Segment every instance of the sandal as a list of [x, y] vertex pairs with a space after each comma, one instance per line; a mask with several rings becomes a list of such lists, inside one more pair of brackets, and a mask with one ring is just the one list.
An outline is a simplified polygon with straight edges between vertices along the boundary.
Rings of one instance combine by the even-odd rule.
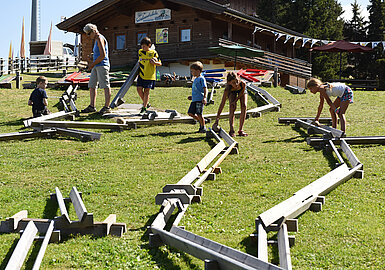
[[234, 131], [230, 131], [229, 133], [230, 137], [235, 137], [235, 132]]
[[249, 136], [248, 135], [247, 133], [242, 130], [238, 131], [238, 136], [245, 137]]

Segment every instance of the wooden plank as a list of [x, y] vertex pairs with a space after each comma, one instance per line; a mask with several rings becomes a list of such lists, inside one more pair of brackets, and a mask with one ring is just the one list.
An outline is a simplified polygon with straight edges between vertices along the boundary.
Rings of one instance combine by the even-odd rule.
[[257, 91], [267, 98], [273, 105], [277, 105], [279, 106], [281, 105], [279, 101], [275, 99], [272, 95], [265, 90], [254, 85], [250, 84], [248, 84], [247, 87], [248, 91], [249, 89], [252, 90]]
[[79, 222], [86, 223], [90, 225], [94, 224], [93, 223], [93, 215], [88, 213], [81, 197], [76, 187], [73, 187], [70, 193], [70, 197], [74, 207], [76, 213], [79, 220]]
[[121, 102], [123, 98], [133, 83], [139, 72], [139, 61], [138, 61], [133, 68], [130, 73], [126, 80], [112, 101], [110, 105], [111, 108], [114, 108], [119, 105], [119, 101]]
[[290, 248], [289, 244], [288, 233], [287, 229], [286, 224], [282, 224], [277, 236], [278, 243], [278, 247], [280, 266], [284, 269], [291, 270], [292, 268], [290, 252]]
[[40, 248], [39, 252], [37, 256], [34, 264], [32, 270], [39, 270], [40, 268], [41, 263], [43, 259], [44, 255], [52, 234], [54, 226], [54, 221], [52, 220], [45, 234], [44, 239]]
[[177, 199], [169, 199], [163, 202], [163, 203], [160, 211], [156, 217], [151, 225], [151, 230], [154, 232], [153, 228], [158, 228], [162, 230], [163, 230], [167, 223], [170, 217], [174, 211], [177, 206]]
[[313, 202], [315, 202], [320, 195], [324, 195], [326, 194], [353, 176], [358, 167], [350, 171], [346, 164], [342, 164], [342, 165], [320, 178], [296, 192], [293, 196], [264, 212], [258, 217], [263, 223], [266, 228], [278, 221], [283, 222], [287, 219], [294, 218], [307, 210]]
[[173, 226], [169, 232], [155, 228], [153, 231], [160, 236], [163, 242], [179, 250], [187, 253], [203, 261], [209, 259], [207, 260], [217, 261], [221, 270], [230, 270], [245, 269], [249, 270], [254, 269], [268, 269], [270, 270], [283, 269], [279, 267], [261, 260], [255, 257], [231, 248], [184, 230]]
[[[360, 137], [344, 137], [343, 140], [350, 145], [371, 144], [385, 144], [385, 136], [362, 136]], [[320, 138], [307, 138], [307, 143], [312, 146], [317, 146], [323, 143], [324, 143], [324, 139]], [[334, 144], [335, 144], [339, 145], [341, 140], [339, 139], [341, 138], [333, 138], [332, 140]]]
[[205, 168], [217, 157], [226, 146], [224, 142], [222, 141], [221, 141], [202, 159], [197, 165], [197, 166], [200, 172], [202, 173]]
[[220, 137], [224, 140], [225, 140], [228, 145], [232, 145], [235, 141], [227, 132], [225, 132], [223, 128], [220, 128], [220, 131], [218, 133]]
[[32, 221], [31, 220], [28, 224], [16, 246], [6, 267], [5, 270], [14, 270], [21, 269], [22, 266], [30, 248], [31, 247], [38, 230]]
[[[294, 124], [297, 120], [298, 119], [306, 122], [308, 120], [313, 121], [316, 119], [313, 117], [282, 117], [277, 119], [280, 124]], [[320, 123], [325, 124], [331, 124], [332, 122], [331, 118], [320, 118], [319, 121]]]
[[54, 120], [66, 118], [70, 116], [76, 115], [75, 114], [75, 112], [70, 112], [61, 111], [53, 113], [52, 113], [48, 115], [45, 115], [38, 117], [33, 118], [23, 121], [24, 127], [30, 127], [32, 122], [36, 121], [39, 122], [49, 120]]
[[258, 244], [257, 257], [261, 260], [267, 262], [268, 262], [268, 254], [267, 237], [267, 233], [263, 226], [262, 222], [259, 220], [257, 220], [256, 223], [256, 228], [258, 236], [258, 241], [257, 239]]
[[358, 166], [356, 165], [361, 164], [360, 162], [354, 153], [344, 139], [341, 139], [340, 141], [340, 145], [342, 150], [345, 154], [347, 157], [350, 163], [353, 167]]
[[344, 163], [344, 159], [343, 159], [335, 145], [332, 141], [333, 140], [329, 140], [329, 143], [337, 157], [340, 162], [340, 163]]
[[89, 131], [77, 130], [65, 128], [59, 128], [57, 127], [53, 129], [58, 133], [58, 134], [71, 137], [77, 138], [85, 142], [85, 141], [89, 141], [100, 140], [100, 138], [102, 135], [101, 133], [91, 132]]
[[190, 184], [196, 180], [199, 176], [201, 172], [199, 170], [197, 166], [196, 166], [188, 173], [180, 180], [179, 180], [177, 184]]
[[308, 129], [308, 134], [323, 134], [331, 138], [332, 136], [333, 138], [331, 131], [325, 129], [321, 127], [316, 126], [308, 122], [303, 121], [299, 119], [297, 119], [296, 124], [304, 128]]
[[42, 127], [40, 126], [49, 127], [70, 128], [74, 128], [95, 129], [109, 129], [114, 130], [129, 129], [132, 127], [125, 124], [108, 123], [98, 122], [93, 122], [61, 121], [41, 121], [37, 122], [33, 121], [31, 124], [32, 127]]
[[56, 198], [59, 206], [60, 211], [63, 217], [70, 223], [70, 219], [65, 204], [62, 194], [59, 189], [58, 187], [55, 187]]
[[56, 134], [56, 130], [54, 129], [45, 129], [47, 130], [37, 131], [17, 132], [12, 133], [0, 134], [0, 141], [13, 140], [21, 140], [30, 138], [49, 137], [50, 137]]

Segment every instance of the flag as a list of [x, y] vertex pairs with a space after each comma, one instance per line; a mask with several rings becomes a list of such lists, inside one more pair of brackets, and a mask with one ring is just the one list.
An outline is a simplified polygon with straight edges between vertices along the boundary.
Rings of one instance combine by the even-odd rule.
[[25, 47], [24, 32], [24, 18], [23, 16], [22, 32], [21, 43], [20, 52], [20, 56], [21, 58], [25, 58]]
[[45, 49], [43, 54], [46, 55], [51, 55], [52, 51], [52, 44], [51, 40], [52, 28], [52, 23], [51, 21], [51, 26], [47, 42], [46, 43]]
[[10, 43], [9, 56], [9, 58], [12, 59], [13, 57], [12, 43], [12, 40]]

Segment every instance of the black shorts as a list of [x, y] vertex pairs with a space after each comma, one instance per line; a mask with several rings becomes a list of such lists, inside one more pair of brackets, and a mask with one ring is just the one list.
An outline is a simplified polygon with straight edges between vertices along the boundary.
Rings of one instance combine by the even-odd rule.
[[154, 89], [155, 85], [155, 80], [146, 80], [142, 79], [139, 75], [137, 81], [137, 86], [140, 87], [152, 89]]
[[202, 115], [203, 111], [203, 103], [200, 101], [194, 101], [196, 102], [191, 102], [189, 109], [188, 108], [188, 113], [190, 113], [194, 115]]
[[41, 116], [50, 114], [50, 112], [46, 106], [45, 108], [41, 110], [37, 109], [32, 109], [33, 117], [36, 118], [34, 117], [39, 117]]

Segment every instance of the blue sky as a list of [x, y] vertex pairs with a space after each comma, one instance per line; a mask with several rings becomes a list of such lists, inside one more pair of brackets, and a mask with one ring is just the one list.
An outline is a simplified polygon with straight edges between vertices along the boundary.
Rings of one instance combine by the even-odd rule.
[[[3, 25], [0, 29], [0, 35], [2, 38], [0, 42], [0, 57], [7, 59], [11, 40], [14, 48], [14, 55], [17, 56], [20, 48], [21, 40], [21, 34], [23, 15], [25, 19], [25, 30], [26, 50], [27, 56], [29, 53], [30, 30], [31, 10], [31, 6], [32, 0], [3, 0], [3, 4], [2, 13], [0, 17], [0, 25]], [[60, 40], [64, 43], [69, 43], [74, 44], [75, 36], [73, 33], [65, 33], [54, 26], [59, 23], [62, 16], [69, 17], [91, 6], [100, 0], [67, 0], [63, 1], [55, 0], [40, 0], [41, 20], [41, 40], [47, 40], [51, 22], [53, 23], [53, 27], [52, 40]], [[351, 4], [355, 0], [341, 0], [339, 1], [346, 11], [344, 16], [348, 18], [351, 16]], [[363, 10], [363, 15], [368, 15], [366, 11], [366, 7], [369, 3], [369, 0], [357, 0]]]

